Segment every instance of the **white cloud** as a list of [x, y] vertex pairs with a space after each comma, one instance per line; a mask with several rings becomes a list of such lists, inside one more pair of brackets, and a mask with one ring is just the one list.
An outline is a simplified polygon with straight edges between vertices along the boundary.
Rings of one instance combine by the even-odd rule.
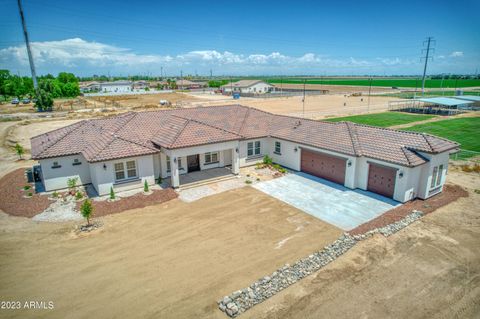
[[455, 51], [451, 53], [450, 56], [451, 57], [463, 57], [464, 55], [465, 54], [461, 51]]
[[[49, 72], [53, 73], [64, 70], [68, 70], [80, 74], [97, 74], [107, 71], [116, 74], [124, 73], [136, 74], [147, 72], [158, 75], [160, 67], [177, 73], [181, 69], [208, 70], [213, 67], [217, 74], [226, 73], [244, 74], [277, 73], [285, 72], [294, 73], [314, 73], [329, 70], [333, 71], [338, 70], [356, 70], [362, 74], [372, 73], [379, 69], [383, 70], [387, 67], [399, 67], [416, 63], [398, 58], [383, 58], [361, 59], [353, 57], [338, 59], [312, 53], [306, 53], [300, 56], [290, 56], [275, 52], [267, 54], [257, 53], [247, 54], [239, 54], [227, 51], [221, 52], [214, 50], [198, 50], [176, 55], [138, 54], [129, 49], [103, 43], [87, 41], [79, 38], [73, 38], [56, 41], [32, 42], [32, 49], [35, 62], [41, 73]], [[24, 45], [19, 46], [0, 49], [0, 68], [28, 70], [28, 61]], [[462, 56], [463, 52], [452, 52], [457, 56]]]

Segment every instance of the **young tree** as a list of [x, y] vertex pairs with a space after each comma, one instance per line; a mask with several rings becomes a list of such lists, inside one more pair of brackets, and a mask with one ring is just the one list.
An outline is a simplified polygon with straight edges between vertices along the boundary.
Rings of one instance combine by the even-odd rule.
[[113, 187], [111, 187], [110, 190], [110, 200], [115, 200], [115, 193]]
[[16, 152], [20, 159], [22, 159], [22, 157], [24, 153], [24, 148], [18, 143], [16, 143], [15, 147], [14, 147]]
[[144, 192], [147, 192], [145, 193], [149, 192], [149, 186], [147, 181], [145, 178], [144, 185]]
[[90, 218], [92, 217], [93, 213], [93, 207], [91, 201], [88, 199], [82, 203], [82, 204], [80, 208], [81, 213], [83, 217], [87, 219], [87, 226], [90, 226]]

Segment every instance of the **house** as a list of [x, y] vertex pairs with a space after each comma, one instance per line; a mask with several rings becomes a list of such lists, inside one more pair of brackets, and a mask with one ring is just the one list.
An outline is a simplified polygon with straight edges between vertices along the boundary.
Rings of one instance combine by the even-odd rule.
[[85, 93], [91, 92], [95, 92], [100, 90], [100, 83], [95, 81], [91, 81], [87, 82], [81, 82], [79, 85], [80, 92]]
[[134, 81], [132, 86], [134, 90], [143, 90], [150, 87], [148, 82], [143, 80], [138, 80], [140, 81]]
[[119, 80], [120, 81], [106, 82], [100, 83], [100, 91], [106, 93], [124, 93], [131, 92], [132, 90], [133, 84], [131, 81], [127, 81]]
[[229, 83], [222, 86], [220, 88], [224, 94], [240, 93], [241, 94], [262, 94], [267, 93], [273, 91], [275, 87], [263, 81], [259, 80], [239, 80], [241, 81], [233, 82]]
[[404, 203], [417, 197], [426, 198], [441, 192], [445, 181], [450, 153], [458, 150], [458, 144], [442, 138], [420, 133], [400, 131], [345, 122], [331, 123], [273, 114], [240, 105], [229, 105], [127, 113], [107, 118], [86, 120], [31, 138], [32, 158], [40, 162], [44, 186], [47, 191], [66, 188], [68, 178], [78, 177], [81, 184], [92, 184], [100, 195], [108, 194], [111, 187], [117, 190], [142, 187], [144, 181], [152, 185], [157, 177], [171, 178], [172, 187], [180, 187], [180, 174], [220, 167], [230, 167], [232, 174], [238, 174], [240, 167], [257, 164], [267, 154], [274, 162], [296, 171], [302, 171], [335, 182], [348, 188], [368, 190]]
[[189, 80], [181, 79], [182, 80], [177, 80], [176, 83], [178, 89], [197, 89], [202, 88], [207, 86], [207, 83], [205, 82], [194, 82]]

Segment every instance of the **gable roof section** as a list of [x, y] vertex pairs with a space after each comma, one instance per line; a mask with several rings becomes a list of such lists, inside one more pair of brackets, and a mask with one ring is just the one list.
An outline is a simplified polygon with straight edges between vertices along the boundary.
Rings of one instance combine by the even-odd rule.
[[232, 82], [221, 86], [222, 87], [229, 88], [227, 87], [244, 88], [250, 87], [258, 83], [264, 82], [263, 83], [267, 84], [265, 85], [274, 86], [262, 80], [240, 80], [236, 82]]
[[332, 123], [272, 114], [253, 108], [235, 105], [165, 110], [124, 114], [107, 118], [82, 121], [32, 138], [32, 158], [39, 159], [77, 154], [81, 154], [90, 162], [104, 161], [120, 158], [158, 153], [160, 148], [174, 149], [228, 141], [270, 137], [276, 138], [352, 156], [363, 156], [405, 166], [418, 166], [428, 161], [421, 153], [439, 153], [458, 148], [458, 144], [445, 139], [426, 134], [388, 129], [345, 122]]

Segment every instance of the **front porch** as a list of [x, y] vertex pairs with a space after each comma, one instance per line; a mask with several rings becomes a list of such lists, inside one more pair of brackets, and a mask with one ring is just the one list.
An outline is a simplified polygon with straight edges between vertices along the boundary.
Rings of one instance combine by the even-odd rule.
[[236, 176], [229, 167], [218, 167], [220, 168], [215, 168], [197, 171], [191, 172], [186, 174], [180, 175], [179, 179], [180, 181], [180, 187], [183, 189], [191, 187], [198, 186], [215, 182], [226, 180], [231, 178], [235, 178]]

